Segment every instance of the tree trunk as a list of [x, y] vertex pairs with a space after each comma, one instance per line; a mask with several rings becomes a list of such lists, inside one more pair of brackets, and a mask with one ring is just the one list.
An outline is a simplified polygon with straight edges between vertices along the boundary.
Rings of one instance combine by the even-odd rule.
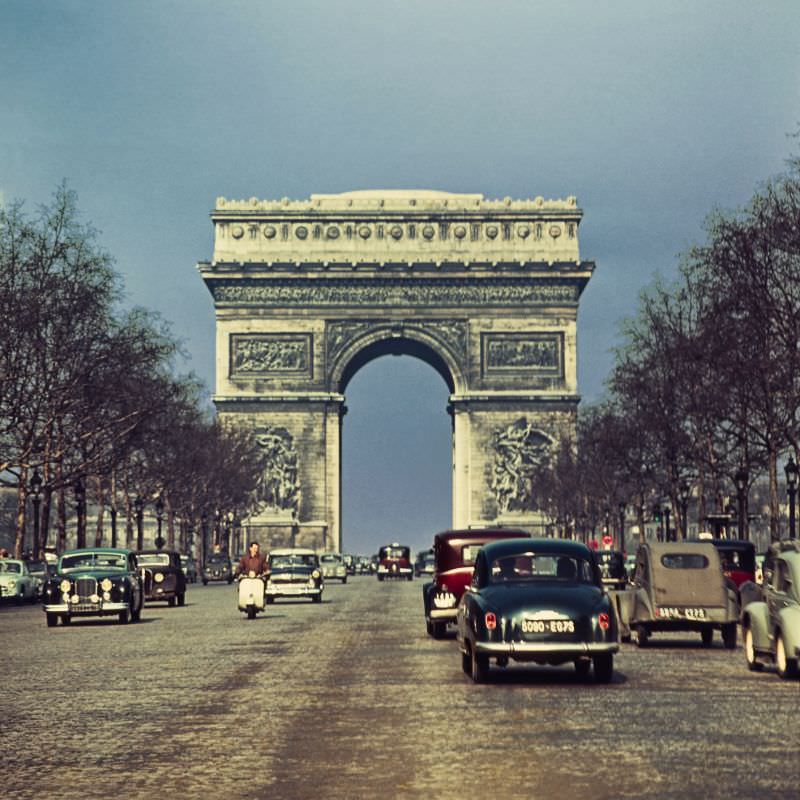
[[49, 486], [45, 485], [42, 494], [40, 529], [40, 536], [38, 546], [38, 557], [43, 559], [48, 542], [49, 536], [50, 518], [52, 502], [52, 490]]
[[174, 510], [171, 504], [169, 493], [166, 493], [166, 498], [165, 502], [167, 514], [167, 547], [170, 551], [175, 549], [175, 515]]
[[20, 472], [17, 497], [16, 532], [14, 551], [14, 556], [18, 559], [22, 558], [24, 549], [26, 525], [26, 497], [27, 469], [22, 468]]
[[770, 527], [770, 541], [779, 541], [781, 537], [779, 522], [779, 508], [778, 487], [777, 464], [777, 451], [771, 447], [768, 456], [769, 483]]

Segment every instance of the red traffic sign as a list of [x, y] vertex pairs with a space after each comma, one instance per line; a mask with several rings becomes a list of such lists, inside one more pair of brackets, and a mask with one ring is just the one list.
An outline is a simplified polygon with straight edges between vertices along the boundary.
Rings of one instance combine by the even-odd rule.
[[605, 546], [609, 547], [614, 544], [613, 543], [613, 537], [609, 535], [604, 535], [602, 538], [602, 544]]

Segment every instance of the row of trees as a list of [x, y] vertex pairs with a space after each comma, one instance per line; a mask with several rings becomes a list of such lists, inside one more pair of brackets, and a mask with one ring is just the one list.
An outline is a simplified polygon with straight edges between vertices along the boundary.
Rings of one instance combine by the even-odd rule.
[[[66, 543], [68, 506], [76, 507], [78, 546], [93, 536], [96, 545], [106, 540], [121, 511], [125, 517], [125, 542], [132, 542], [136, 508], [157, 503], [166, 513], [168, 543], [187, 546], [190, 530], [200, 530], [202, 512], [248, 511], [260, 468], [255, 443], [242, 432], [219, 425], [203, 406], [201, 385], [191, 376], [176, 376], [175, 363], [180, 348], [161, 319], [150, 311], [122, 308], [122, 286], [111, 257], [98, 246], [95, 231], [80, 222], [75, 195], [63, 186], [55, 194], [52, 202], [31, 219], [20, 202], [0, 209], [0, 482], [17, 490], [15, 554], [22, 553], [26, 529], [39, 532], [33, 549], [40, 551], [50, 542], [62, 549]], [[98, 508], [95, 531], [87, 531], [86, 502]], [[32, 505], [41, 511], [38, 520], [31, 520]], [[36, 504], [27, 498], [34, 491]]]
[[723, 509], [738, 480], [745, 483], [744, 499], [755, 482], [767, 478], [770, 538], [780, 538], [779, 464], [784, 457], [800, 458], [800, 160], [793, 159], [785, 173], [767, 182], [741, 211], [714, 211], [706, 221], [707, 242], [690, 250], [681, 261], [678, 280], [669, 285], [659, 280], [642, 293], [637, 314], [626, 321], [604, 401], [580, 413], [576, 442], [563, 441], [554, 456], [552, 470], [537, 476], [537, 504], [564, 529], [585, 528], [605, 509], [633, 508], [641, 531], [653, 505], [667, 499], [680, 536], [685, 534], [681, 511], [687, 492], [691, 492], [699, 521]]

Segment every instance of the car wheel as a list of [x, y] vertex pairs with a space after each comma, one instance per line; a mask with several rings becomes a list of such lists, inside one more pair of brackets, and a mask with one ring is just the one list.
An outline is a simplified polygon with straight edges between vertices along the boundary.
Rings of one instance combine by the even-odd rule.
[[130, 612], [131, 622], [139, 622], [143, 605], [143, 601], [140, 601], [139, 605], [135, 608], [131, 607]]
[[754, 671], [759, 671], [763, 670], [763, 664], [757, 660], [757, 657], [754, 644], [752, 631], [748, 625], [744, 631], [744, 648], [747, 665], [749, 670]]
[[71, 617], [67, 614], [65, 614], [61, 616], [62, 625], [69, 625], [71, 622]]
[[607, 683], [611, 682], [613, 675], [613, 654], [609, 653], [601, 653], [593, 657], [594, 678], [596, 682], [603, 683]]
[[168, 606], [170, 607], [174, 607], [176, 603], [176, 598], [171, 596], [168, 600]]
[[471, 676], [471, 658], [469, 652], [462, 651], [461, 656], [461, 662], [463, 671], [466, 675]]
[[649, 633], [645, 627], [639, 624], [636, 629], [636, 643], [638, 647], [642, 648], [648, 646]]
[[383, 575], [378, 575], [378, 579], [381, 583], [383, 581], [384, 577]]
[[787, 657], [785, 640], [782, 632], [778, 632], [776, 636], [776, 641], [775, 662], [778, 675], [783, 679], [791, 679], [797, 677], [798, 673], [798, 660]]
[[21, 592], [21, 593], [16, 596], [15, 601], [17, 605], [22, 605], [24, 598], [24, 593]]
[[707, 648], [711, 647], [713, 639], [713, 628], [707, 627], [701, 630], [701, 639], [703, 647]]
[[722, 626], [721, 633], [724, 646], [727, 649], [735, 649], [737, 644], [737, 623], [729, 623]]
[[433, 627], [432, 623], [428, 620], [426, 618], [426, 629], [427, 633], [429, 636], [433, 636]]
[[446, 631], [446, 623], [438, 622], [432, 622], [432, 634], [434, 639], [440, 640], [444, 638]]
[[321, 595], [316, 595], [312, 597], [312, 602], [317, 603], [321, 603], [322, 598]]
[[181, 607], [185, 606], [185, 593], [182, 593], [177, 596], [177, 604], [180, 608]]
[[472, 680], [476, 683], [484, 683], [488, 680], [489, 674], [489, 659], [487, 655], [478, 653], [475, 648], [471, 648], [471, 674]]
[[47, 612], [46, 615], [47, 627], [56, 627], [58, 620], [58, 615], [54, 613]]
[[347, 579], [345, 576], [341, 581], [343, 585], [347, 583]]
[[578, 676], [582, 678], [586, 677], [589, 673], [592, 663], [589, 659], [576, 659], [574, 662], [575, 670]]
[[202, 581], [203, 585], [206, 586], [207, 586], [208, 582], [208, 580], [204, 578]]
[[118, 617], [120, 624], [125, 624], [129, 623], [130, 613], [129, 609], [125, 609], [124, 611], [120, 611]]

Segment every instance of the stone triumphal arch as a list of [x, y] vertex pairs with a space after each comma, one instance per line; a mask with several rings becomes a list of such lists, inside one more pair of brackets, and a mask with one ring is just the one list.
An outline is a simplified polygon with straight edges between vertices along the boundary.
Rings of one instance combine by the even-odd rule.
[[197, 265], [216, 305], [216, 404], [220, 417], [248, 425], [262, 450], [264, 470], [259, 490], [260, 511], [247, 522], [268, 543], [292, 541], [318, 548], [341, 548], [341, 426], [347, 382], [363, 364], [385, 353], [411, 354], [430, 363], [449, 385], [453, 435], [453, 526], [466, 527], [498, 522], [536, 527], [538, 520], [531, 502], [531, 473], [562, 431], [573, 432], [578, 401], [576, 374], [576, 321], [579, 299], [595, 265], [579, 258], [578, 229], [582, 214], [573, 196], [563, 200], [485, 200], [482, 195], [403, 190], [311, 195], [310, 200], [218, 200], [211, 216], [215, 229], [214, 260]]

